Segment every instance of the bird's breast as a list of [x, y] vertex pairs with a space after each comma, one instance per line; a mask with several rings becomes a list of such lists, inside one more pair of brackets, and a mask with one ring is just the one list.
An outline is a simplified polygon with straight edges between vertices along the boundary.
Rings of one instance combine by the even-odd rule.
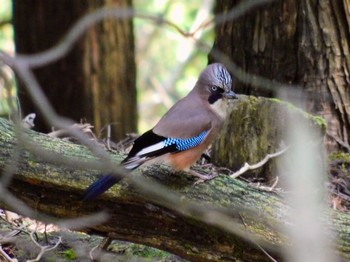
[[178, 170], [187, 170], [200, 158], [202, 154], [207, 148], [212, 141], [212, 139], [210, 135], [203, 143], [199, 145], [188, 150], [183, 151], [173, 154], [168, 154], [165, 158], [165, 162], [173, 167]]

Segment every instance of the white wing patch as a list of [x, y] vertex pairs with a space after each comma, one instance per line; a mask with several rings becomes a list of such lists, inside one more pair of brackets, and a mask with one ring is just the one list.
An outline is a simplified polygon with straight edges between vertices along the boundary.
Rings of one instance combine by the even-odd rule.
[[149, 146], [139, 151], [136, 155], [137, 156], [138, 156], [150, 153], [151, 152], [153, 152], [161, 149], [164, 148], [165, 145], [163, 141], [161, 141], [156, 144]]

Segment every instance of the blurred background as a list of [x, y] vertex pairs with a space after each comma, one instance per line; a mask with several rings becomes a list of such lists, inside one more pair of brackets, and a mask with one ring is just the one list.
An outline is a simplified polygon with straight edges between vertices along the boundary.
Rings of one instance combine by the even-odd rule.
[[[159, 119], [176, 101], [184, 96], [192, 89], [200, 72], [207, 64], [207, 54], [196, 48], [194, 41], [183, 36], [171, 28], [157, 25], [148, 20], [140, 19], [134, 19], [136, 75], [136, 80], [138, 111], [138, 131], [143, 132], [151, 128]], [[134, 0], [133, 4], [134, 8], [144, 13], [157, 14], [165, 19], [171, 21], [184, 30], [192, 31], [202, 23], [213, 18], [212, 9], [213, 0], [202, 1], [198, 0], [187, 2], [183, 1], [159, 0], [146, 1]], [[0, 7], [0, 49], [12, 54], [14, 53], [14, 34], [12, 14], [12, 0], [2, 0]], [[196, 39], [201, 39], [209, 44], [214, 41], [214, 31], [212, 26], [199, 31], [195, 35]], [[0, 85], [0, 115], [6, 116], [9, 112], [4, 88]], [[81, 119], [87, 116], [81, 115]], [[99, 129], [94, 131], [98, 133]]]

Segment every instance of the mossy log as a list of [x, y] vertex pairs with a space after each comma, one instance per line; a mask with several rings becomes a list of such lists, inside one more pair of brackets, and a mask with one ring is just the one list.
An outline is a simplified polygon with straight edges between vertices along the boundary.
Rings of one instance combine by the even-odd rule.
[[[35, 210], [58, 218], [75, 218], [102, 210], [108, 210], [109, 219], [100, 225], [91, 225], [86, 231], [104, 235], [109, 235], [117, 239], [140, 243], [168, 251], [193, 261], [271, 261], [258, 247], [255, 241], [262, 240], [262, 244], [269, 244], [266, 249], [276, 258], [281, 257], [281, 248], [289, 241], [276, 229], [288, 221], [288, 208], [276, 194], [262, 191], [236, 179], [223, 175], [202, 184], [193, 185], [193, 180], [183, 173], [174, 173], [167, 168], [155, 166], [143, 170], [139, 173], [132, 174], [130, 179], [125, 179], [98, 199], [90, 202], [81, 202], [84, 190], [100, 175], [98, 170], [79, 168], [80, 164], [98, 160], [85, 146], [78, 145], [29, 130], [25, 131], [21, 138], [25, 143], [18, 148], [16, 133], [13, 125], [5, 119], [0, 119], [0, 168], [2, 175], [9, 170], [7, 163], [16, 164], [13, 158], [18, 154], [16, 168], [12, 169], [15, 173], [9, 186], [10, 191]], [[350, 260], [350, 218], [348, 214], [329, 210], [325, 212], [331, 226], [338, 236], [338, 249], [341, 255]], [[167, 188], [169, 194], [176, 193], [179, 197], [170, 203], [156, 197], [134, 183], [138, 180], [154, 181]], [[258, 238], [253, 241], [251, 237], [244, 238], [242, 234], [235, 234], [226, 229], [237, 226], [248, 235], [254, 235]], [[5, 204], [3, 193], [1, 207], [20, 212], [17, 206]], [[78, 164], [67, 166], [62, 164], [61, 157], [65, 157]], [[45, 152], [39, 156], [33, 153], [37, 148]], [[121, 157], [111, 154], [112, 158], [118, 163]], [[234, 222], [223, 219], [228, 217], [235, 217]], [[222, 211], [224, 216], [216, 215]], [[186, 205], [194, 201], [195, 205]]]

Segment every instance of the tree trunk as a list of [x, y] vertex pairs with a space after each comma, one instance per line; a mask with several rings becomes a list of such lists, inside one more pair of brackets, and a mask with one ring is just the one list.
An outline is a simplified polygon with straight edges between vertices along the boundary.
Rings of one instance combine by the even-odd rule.
[[[137, 116], [135, 78], [134, 43], [132, 20], [105, 20], [89, 29], [82, 39], [78, 41], [68, 55], [54, 63], [35, 70], [35, 75], [52, 105], [59, 114], [73, 119], [78, 122], [82, 119], [94, 124], [97, 133], [106, 125], [112, 123], [112, 140], [121, 139], [125, 134], [136, 130]], [[131, 0], [93, 1], [72, 1], [66, 0], [58, 1], [52, 0], [42, 1], [14, 0], [13, 7], [16, 52], [22, 54], [33, 54], [55, 46], [63, 37], [77, 20], [86, 14], [100, 7], [118, 6], [125, 7], [131, 7]], [[22, 111], [26, 114], [33, 112], [39, 113], [28, 94], [24, 86], [19, 85], [19, 97]], [[44, 132], [49, 128], [43, 121], [40, 113], [36, 120], [36, 130]]]
[[[350, 150], [349, 144], [350, 134], [350, 99], [349, 80], [350, 52], [349, 48], [350, 34], [348, 29], [350, 25], [349, 1], [316, 0], [280, 0], [267, 4], [248, 12], [235, 21], [227, 21], [216, 26], [216, 40], [213, 48], [220, 50], [246, 71], [250, 73], [264, 76], [272, 80], [299, 85], [303, 88], [308, 97], [306, 107], [308, 111], [323, 116], [328, 124], [328, 133], [327, 145], [329, 150], [342, 149]], [[236, 89], [239, 93], [268, 96], [272, 96], [274, 92], [260, 89], [258, 87], [237, 83]], [[217, 2], [216, 15], [235, 7], [239, 1], [228, 1], [222, 0]], [[213, 55], [210, 60], [216, 60]]]
[[[280, 257], [281, 247], [288, 244], [288, 240], [279, 230], [282, 225], [290, 225], [289, 207], [284, 204], [279, 196], [260, 190], [238, 180], [222, 175], [208, 182], [194, 186], [186, 174], [173, 173], [167, 169], [159, 167], [144, 169], [142, 175], [135, 173], [129, 176], [97, 200], [89, 202], [81, 202], [82, 193], [98, 176], [99, 171], [77, 168], [82, 163], [93, 165], [96, 160], [100, 162], [83, 146], [74, 144], [31, 131], [26, 131], [23, 141], [32, 143], [23, 146], [14, 178], [9, 187], [14, 194], [34, 209], [30, 215], [42, 220], [59, 223], [55, 220], [50, 220], [37, 213], [41, 212], [61, 218], [75, 218], [102, 210], [107, 210], [110, 218], [101, 225], [92, 225], [86, 230], [118, 239], [144, 244], [168, 251], [194, 261], [271, 261], [259, 248], [256, 243], [269, 244], [267, 250], [276, 258]], [[323, 216], [331, 221], [326, 224], [331, 226], [338, 236], [338, 241], [334, 242], [342, 256], [349, 259], [350, 238], [349, 225], [350, 218], [348, 214], [325, 209]], [[13, 127], [8, 121], [0, 118], [0, 168], [2, 175], [7, 164], [12, 163], [17, 141]], [[7, 194], [2, 191], [2, 195], [8, 202], [2, 200], [1, 207], [28, 215], [27, 211], [22, 208]], [[72, 162], [70, 167], [62, 164], [64, 156]], [[157, 182], [152, 189], [146, 189], [150, 182]], [[44, 150], [40, 155], [34, 154], [37, 149]], [[117, 155], [111, 155], [117, 161], [122, 158]], [[257, 239], [250, 238], [253, 234]]]

